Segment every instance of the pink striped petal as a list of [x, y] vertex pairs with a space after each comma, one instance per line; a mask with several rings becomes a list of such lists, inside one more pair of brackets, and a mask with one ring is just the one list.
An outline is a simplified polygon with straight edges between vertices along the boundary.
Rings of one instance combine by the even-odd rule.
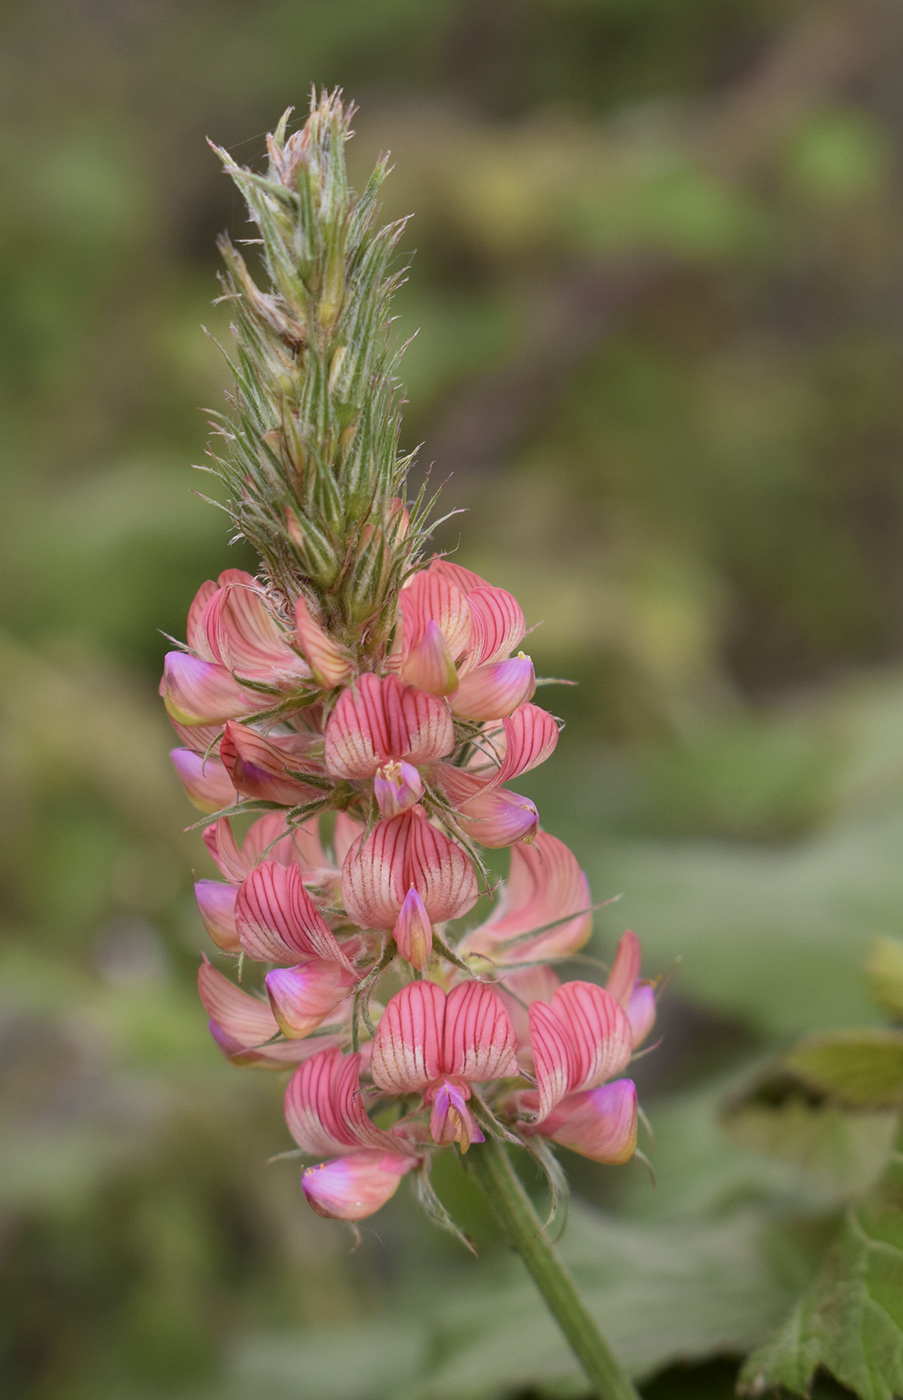
[[248, 697], [225, 667], [178, 650], [166, 654], [160, 691], [169, 715], [178, 722], [189, 727], [217, 724], [252, 713], [260, 708], [260, 700]]
[[367, 1116], [361, 1095], [359, 1080], [362, 1057], [358, 1054], [345, 1055], [339, 1050], [331, 1049], [312, 1055], [293, 1075], [286, 1088], [284, 1106], [287, 1125], [294, 1139], [303, 1150], [314, 1155], [329, 1155], [351, 1148], [376, 1148], [401, 1152], [405, 1150], [401, 1139], [376, 1127]]
[[560, 983], [557, 974], [546, 964], [536, 964], [507, 973], [497, 985], [498, 990], [515, 1030], [518, 1046], [518, 1065], [532, 1075], [534, 1071], [534, 1065], [529, 1033], [529, 1006], [533, 1001], [540, 1000], [549, 1004]]
[[468, 668], [506, 658], [524, 637], [526, 626], [523, 613], [514, 596], [502, 589], [486, 585], [478, 587], [469, 593], [468, 597], [472, 618], [472, 637], [468, 657]]
[[380, 766], [390, 760], [405, 760], [414, 766], [433, 761], [451, 752], [454, 745], [454, 729], [447, 705], [441, 700], [405, 684], [395, 676], [381, 677], [367, 672], [341, 694], [326, 725], [324, 756], [327, 771], [338, 777], [357, 779], [372, 778]]
[[302, 882], [301, 873], [297, 865], [284, 866], [272, 861], [265, 861], [253, 869], [241, 884], [236, 903], [236, 924], [243, 949], [254, 959], [291, 965], [316, 957], [334, 960], [351, 972], [351, 967], [332, 933], [315, 907]]
[[487, 984], [469, 980], [454, 987], [447, 997], [442, 1047], [441, 1066], [443, 1072], [474, 1083], [518, 1074], [516, 1057], [517, 1040], [514, 1028], [498, 993]]
[[489, 586], [483, 578], [474, 572], [445, 558], [434, 558], [429, 565], [429, 572], [439, 574], [455, 585], [464, 596], [468, 598], [473, 589]]
[[283, 1034], [292, 1039], [306, 1037], [332, 1014], [346, 998], [348, 990], [355, 982], [353, 975], [335, 961], [318, 959], [302, 965], [271, 970], [266, 976], [265, 983], [273, 1013]]
[[206, 635], [201, 625], [204, 610], [208, 602], [219, 589], [219, 585], [208, 579], [200, 587], [189, 609], [187, 621], [186, 636], [188, 648], [203, 660], [212, 661], [218, 660], [208, 645]]
[[431, 568], [415, 573], [400, 591], [399, 602], [404, 622], [403, 632], [405, 653], [410, 652], [423, 638], [430, 622], [434, 623], [443, 635], [452, 659], [457, 660], [466, 650], [471, 640], [472, 624], [471, 611], [465, 595], [446, 575]]
[[431, 981], [418, 981], [406, 985], [390, 999], [377, 1027], [372, 1050], [370, 1071], [375, 1084], [389, 1092], [403, 1094], [422, 1091], [442, 1073], [443, 1032], [446, 997], [441, 988]]
[[220, 746], [222, 761], [236, 789], [247, 797], [293, 805], [298, 805], [318, 795], [318, 791], [286, 771], [302, 769], [305, 759], [298, 751], [303, 745], [292, 738], [269, 740], [246, 726], [227, 723]]
[[238, 1046], [245, 1048], [260, 1046], [278, 1033], [278, 1026], [268, 1004], [261, 1001], [234, 985], [205, 958], [201, 963], [198, 974], [198, 987], [201, 1001], [210, 1019]]
[[234, 885], [212, 880], [202, 880], [195, 883], [194, 890], [200, 913], [207, 932], [214, 943], [224, 952], [239, 954], [241, 947], [235, 922], [236, 889]]
[[317, 1214], [329, 1218], [356, 1221], [369, 1217], [390, 1199], [397, 1189], [400, 1179], [416, 1165], [415, 1157], [371, 1150], [337, 1158], [306, 1168], [302, 1174], [302, 1188], [307, 1201]]
[[573, 1050], [573, 1069], [568, 1081], [568, 1091], [594, 1088], [625, 1068], [630, 1061], [633, 1045], [631, 1026], [625, 1011], [610, 993], [594, 984], [582, 981], [571, 981], [562, 985], [553, 996], [551, 1010], [558, 1018], [570, 1040]]
[[418, 970], [423, 970], [432, 949], [432, 927], [422, 900], [414, 888], [409, 890], [393, 927], [393, 935], [398, 952], [402, 957]]
[[545, 1119], [554, 1106], [562, 1099], [572, 1086], [575, 1075], [575, 1058], [570, 1036], [551, 1006], [537, 1000], [529, 1005], [529, 1020], [530, 1040], [539, 1095], [537, 1116], [540, 1121]]
[[413, 887], [421, 898], [431, 922], [438, 923], [465, 913], [476, 901], [478, 890], [475, 872], [464, 851], [430, 824], [421, 808], [416, 807], [401, 816], [377, 822], [369, 836], [357, 838], [349, 851], [342, 866], [342, 893], [344, 906], [350, 918], [361, 928], [392, 928], [408, 892]]
[[404, 654], [402, 665], [402, 673], [406, 681], [420, 690], [436, 696], [449, 696], [456, 690], [459, 683], [457, 669], [443, 633], [436, 622], [429, 620], [423, 634]]
[[264, 591], [260, 584], [242, 570], [229, 570], [220, 575], [221, 586], [208, 600], [200, 620], [200, 628], [215, 659], [230, 670], [252, 679], [268, 681], [307, 674], [307, 668], [288, 643], [287, 635], [266, 605]]
[[212, 755], [206, 758], [188, 749], [171, 750], [171, 760], [191, 802], [199, 810], [209, 814], [231, 806], [238, 801], [238, 796], [227, 771], [219, 758]]
[[522, 841], [529, 842], [534, 840], [539, 828], [539, 813], [531, 799], [506, 789], [492, 787], [464, 801], [459, 807], [460, 826], [473, 840], [491, 849], [503, 848]]
[[528, 962], [567, 955], [581, 948], [590, 935], [592, 924], [588, 883], [574, 856], [564, 844], [546, 832], [540, 830], [532, 846], [522, 844], [512, 847], [510, 872], [502, 906], [497, 915], [465, 937], [460, 946], [461, 951], [483, 953], [500, 963]]
[[506, 742], [504, 756], [496, 781], [502, 783], [531, 770], [545, 761], [555, 749], [559, 735], [558, 725], [552, 715], [536, 705], [524, 703], [503, 721]]
[[620, 939], [610, 973], [605, 987], [626, 1010], [641, 970], [641, 949], [638, 937], [632, 930], [627, 930]]
[[636, 1088], [632, 1081], [623, 1079], [594, 1089], [569, 1095], [557, 1104], [545, 1121], [525, 1127], [528, 1134], [538, 1133], [594, 1161], [605, 1164], [623, 1164], [633, 1156], [636, 1146], [638, 1110]]
[[536, 688], [534, 668], [530, 658], [520, 653], [517, 657], [480, 666], [463, 677], [458, 688], [450, 698], [450, 705], [456, 716], [476, 721], [496, 720], [509, 715], [519, 706], [531, 698]]
[[301, 594], [296, 601], [295, 608], [296, 629], [300, 645], [315, 680], [326, 689], [332, 689], [348, 680], [353, 670], [352, 662], [346, 653], [314, 618], [307, 600]]
[[327, 863], [319, 837], [317, 818], [287, 830], [285, 812], [267, 812], [251, 825], [242, 846], [241, 857], [245, 865], [245, 873], [262, 859], [274, 860], [283, 865], [296, 864], [306, 873], [320, 870]]
[[386, 818], [398, 815], [408, 810], [420, 800], [424, 792], [424, 783], [417, 768], [403, 761], [392, 760], [378, 768], [374, 777], [374, 792], [381, 815]]

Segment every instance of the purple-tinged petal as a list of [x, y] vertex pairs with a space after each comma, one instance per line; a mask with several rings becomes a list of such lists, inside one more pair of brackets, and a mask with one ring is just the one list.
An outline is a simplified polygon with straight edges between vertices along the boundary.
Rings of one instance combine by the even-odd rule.
[[212, 755], [206, 758], [188, 749], [180, 748], [171, 751], [171, 760], [192, 804], [201, 811], [209, 814], [231, 806], [239, 799], [227, 770], [219, 759]]
[[237, 891], [235, 885], [212, 880], [202, 880], [195, 883], [194, 890], [200, 913], [207, 932], [214, 943], [224, 952], [237, 954], [242, 950], [235, 922], [235, 907]]
[[450, 1146], [456, 1142], [462, 1153], [466, 1153], [472, 1142], [486, 1141], [467, 1103], [470, 1096], [470, 1088], [465, 1084], [454, 1080], [442, 1079], [428, 1090], [425, 1101], [431, 1105], [430, 1133], [435, 1143], [440, 1146]]
[[173, 651], [166, 654], [161, 691], [167, 711], [174, 720], [189, 727], [216, 724], [252, 713], [260, 707], [260, 701], [249, 698], [224, 666], [204, 660], [180, 651]]
[[402, 761], [391, 760], [377, 769], [374, 778], [374, 793], [382, 816], [386, 818], [399, 815], [418, 803], [424, 792], [424, 783], [417, 768], [410, 764]]
[[450, 705], [456, 716], [476, 721], [489, 721], [509, 716], [521, 705], [530, 700], [536, 688], [535, 675], [532, 660], [521, 653], [516, 657], [479, 666], [461, 679], [458, 689], [450, 697]]
[[626, 1011], [631, 1026], [633, 1048], [639, 1046], [646, 1038], [654, 1025], [656, 1017], [656, 1007], [655, 990], [653, 984], [648, 982], [641, 982], [635, 988], [626, 1007]]
[[636, 1088], [632, 1081], [623, 1079], [589, 1090], [569, 1095], [557, 1104], [545, 1120], [524, 1129], [528, 1134], [538, 1133], [594, 1161], [605, 1164], [623, 1164], [633, 1156], [636, 1146], [638, 1110]]
[[459, 682], [455, 663], [444, 634], [437, 623], [429, 620], [421, 637], [403, 654], [402, 673], [407, 682], [421, 691], [436, 696], [449, 696], [457, 689]]
[[355, 984], [355, 977], [338, 963], [331, 960], [317, 959], [306, 964], [271, 970], [264, 979], [272, 1010], [280, 1029], [289, 1039], [298, 1039], [308, 1035], [332, 1014], [346, 998], [349, 988]]
[[360, 1220], [370, 1216], [389, 1200], [396, 1190], [401, 1178], [416, 1165], [416, 1158], [373, 1150], [336, 1158], [305, 1169], [302, 1174], [302, 1188], [309, 1205], [322, 1217], [348, 1220]]

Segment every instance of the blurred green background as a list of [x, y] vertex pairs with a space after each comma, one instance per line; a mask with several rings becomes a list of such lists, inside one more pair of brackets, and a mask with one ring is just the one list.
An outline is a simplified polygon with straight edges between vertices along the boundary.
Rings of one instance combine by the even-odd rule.
[[415, 214], [405, 238], [413, 269], [398, 304], [409, 399], [405, 437], [462, 508], [439, 542], [525, 604], [539, 673], [580, 682], [539, 696], [568, 722], [556, 757], [527, 788], [588, 869], [597, 899], [624, 894], [600, 916], [594, 951], [606, 957], [628, 923], [641, 933], [652, 973], [673, 973], [662, 1006], [663, 1045], [637, 1069], [656, 1137], [657, 1196], [640, 1168], [600, 1169], [569, 1159], [577, 1196], [565, 1242], [651, 1400], [730, 1395], [736, 1358], [778, 1320], [809, 1265], [801, 1231], [792, 1250], [774, 1222], [834, 1202], [849, 1185], [851, 1147], [804, 1169], [772, 1162], [721, 1132], [717, 1106], [751, 1066], [807, 1029], [874, 1022], [860, 967], [872, 938], [901, 931], [903, 814], [903, 13], [891, 0], [777, 4], [772, 0], [255, 0], [7, 0], [0, 22], [0, 327], [3, 508], [0, 518], [0, 886], [0, 1390], [12, 1400], [435, 1400], [583, 1393], [459, 1168], [449, 1162], [437, 1186], [482, 1248], [479, 1263], [419, 1219], [405, 1191], [364, 1230], [362, 1247], [304, 1207], [293, 1162], [265, 1163], [287, 1147], [277, 1077], [229, 1070], [209, 1040], [192, 982], [205, 938], [191, 898], [192, 868], [211, 874], [167, 755], [172, 737], [155, 692], [163, 653], [201, 580], [249, 557], [228, 545], [224, 517], [194, 497], [207, 429], [198, 405], [220, 405], [225, 368], [200, 326], [228, 335], [216, 295], [215, 233], [246, 233], [241, 204], [203, 140], [207, 134], [252, 166], [284, 106], [304, 108], [310, 84], [340, 85], [361, 104], [348, 160], [359, 181], [384, 147], [395, 157], [385, 215]]

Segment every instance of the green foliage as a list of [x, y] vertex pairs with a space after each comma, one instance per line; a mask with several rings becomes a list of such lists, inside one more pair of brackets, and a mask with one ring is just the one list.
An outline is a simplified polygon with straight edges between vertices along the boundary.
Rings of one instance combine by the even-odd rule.
[[868, 1031], [851, 1031], [815, 1036], [804, 1042], [785, 1057], [785, 1064], [804, 1084], [851, 1108], [903, 1108], [903, 1033], [876, 1029]]
[[874, 941], [865, 964], [870, 994], [883, 1011], [896, 1021], [903, 1021], [903, 941], [885, 938]]

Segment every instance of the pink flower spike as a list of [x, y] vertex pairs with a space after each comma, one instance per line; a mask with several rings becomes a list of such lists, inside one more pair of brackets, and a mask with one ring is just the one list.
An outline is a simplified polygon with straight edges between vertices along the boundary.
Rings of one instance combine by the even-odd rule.
[[462, 1153], [466, 1153], [472, 1142], [486, 1141], [466, 1103], [470, 1096], [470, 1088], [465, 1084], [447, 1078], [430, 1087], [426, 1095], [426, 1102], [432, 1106], [430, 1121], [430, 1133], [435, 1143], [440, 1146], [450, 1146], [457, 1141]]
[[293, 805], [297, 805], [319, 794], [317, 790], [289, 774], [287, 769], [300, 769], [303, 760], [293, 739], [287, 739], [280, 744], [266, 739], [256, 731], [245, 726], [227, 723], [220, 746], [221, 758], [236, 789], [247, 797]]
[[416, 888], [432, 924], [458, 917], [472, 907], [478, 897], [478, 886], [472, 864], [462, 849], [429, 823], [421, 807], [415, 807], [398, 817], [378, 821], [369, 836], [359, 836], [350, 849], [342, 866], [342, 897], [348, 916], [361, 928], [392, 929], [410, 888]]
[[528, 1134], [538, 1133], [594, 1161], [605, 1164], [623, 1164], [633, 1156], [636, 1146], [638, 1112], [636, 1087], [631, 1080], [623, 1079], [596, 1088], [566, 1096], [552, 1111], [543, 1122], [525, 1127]]
[[458, 673], [444, 634], [436, 622], [429, 620], [422, 635], [404, 656], [402, 674], [407, 682], [421, 690], [436, 696], [450, 696], [458, 686]]
[[399, 954], [416, 969], [423, 970], [432, 949], [432, 926], [422, 901], [416, 890], [412, 887], [406, 896], [393, 928], [393, 934]]
[[266, 974], [265, 983], [272, 1011], [284, 1035], [291, 1039], [298, 1039], [308, 1035], [333, 1013], [346, 997], [348, 989], [355, 983], [355, 977], [335, 961], [318, 959], [308, 963], [284, 969], [275, 969]]
[[265, 861], [253, 869], [241, 884], [236, 903], [236, 925], [243, 949], [254, 959], [292, 965], [317, 957], [332, 960], [353, 971], [334, 936], [315, 907], [302, 882], [301, 873], [297, 865], [284, 866], [274, 861]]
[[471, 667], [508, 657], [513, 649], [524, 637], [526, 626], [522, 610], [513, 595], [500, 588], [484, 585], [471, 591], [468, 596], [473, 628], [469, 660]]
[[248, 697], [226, 668], [216, 663], [200, 659], [185, 652], [173, 651], [165, 656], [163, 677], [160, 689], [167, 711], [174, 720], [189, 727], [222, 723], [227, 720], [244, 716], [260, 708], [260, 702]]
[[333, 689], [348, 680], [352, 673], [352, 663], [341, 647], [336, 644], [314, 618], [306, 599], [301, 594], [296, 601], [295, 608], [296, 629], [301, 648], [306, 658], [313, 676], [325, 689]]
[[324, 760], [327, 771], [334, 776], [359, 780], [372, 778], [380, 766], [391, 760], [404, 760], [414, 766], [436, 760], [450, 753], [454, 745], [454, 728], [447, 704], [435, 696], [416, 689], [393, 676], [382, 678], [367, 672], [341, 694], [327, 722], [325, 737]]
[[234, 885], [212, 880], [202, 880], [195, 883], [194, 890], [200, 913], [207, 932], [213, 942], [224, 952], [236, 954], [242, 950], [235, 922], [236, 889]]
[[391, 760], [377, 769], [374, 779], [374, 793], [382, 816], [387, 818], [401, 814], [417, 803], [424, 794], [424, 785], [417, 768], [403, 761]]
[[480, 666], [462, 679], [457, 690], [449, 699], [453, 713], [463, 718], [478, 721], [494, 720], [510, 715], [518, 706], [531, 699], [536, 687], [535, 676], [532, 660], [520, 652], [517, 657]]
[[329, 1218], [355, 1221], [369, 1217], [388, 1201], [395, 1192], [402, 1177], [416, 1165], [416, 1158], [372, 1150], [334, 1159], [307, 1168], [303, 1171], [301, 1183], [306, 1200], [317, 1214]]
[[181, 748], [171, 751], [171, 760], [191, 802], [199, 810], [209, 814], [231, 806], [239, 799], [227, 771], [218, 757], [211, 755], [206, 758], [188, 749]]

